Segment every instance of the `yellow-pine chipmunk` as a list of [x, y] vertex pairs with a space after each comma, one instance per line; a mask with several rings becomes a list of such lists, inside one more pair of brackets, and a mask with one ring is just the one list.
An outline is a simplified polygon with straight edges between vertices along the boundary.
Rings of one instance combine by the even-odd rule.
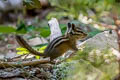
[[31, 53], [35, 55], [37, 55], [45, 57], [50, 57], [50, 61], [54, 60], [54, 59], [63, 55], [66, 51], [71, 50], [76, 51], [78, 50], [76, 46], [76, 41], [84, 38], [88, 35], [87, 34], [83, 32], [80, 28], [76, 27], [75, 26], [72, 22], [72, 24], [70, 23], [68, 23], [68, 27], [67, 32], [65, 35], [55, 38], [54, 40], [50, 42], [44, 52], [45, 53], [41, 53], [33, 49], [21, 36], [17, 35], [16, 34], [16, 39], [19, 44], [23, 47], [25, 48]]

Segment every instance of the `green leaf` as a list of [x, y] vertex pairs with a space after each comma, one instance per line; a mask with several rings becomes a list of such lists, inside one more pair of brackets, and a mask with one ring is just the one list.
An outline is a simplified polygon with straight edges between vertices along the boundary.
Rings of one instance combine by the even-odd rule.
[[40, 56], [36, 56], [35, 55], [36, 59], [40, 59]]
[[16, 33], [23, 33], [23, 34], [27, 32], [26, 26], [24, 22], [22, 21], [20, 21], [18, 25], [17, 23], [17, 26]]
[[92, 37], [101, 32], [101, 31], [98, 30], [98, 31], [89, 32], [88, 35], [90, 37]]
[[47, 43], [43, 43], [45, 44], [40, 44], [35, 46], [34, 48], [40, 48], [44, 46], [47, 46], [49, 44]]
[[[46, 27], [38, 28], [37, 27], [36, 31], [39, 31], [41, 36], [46, 37], [48, 37], [50, 34], [50, 30], [48, 26], [44, 26]], [[63, 34], [65, 33], [66, 29], [66, 24], [60, 24], [60, 28]]]
[[27, 49], [19, 47], [20, 48], [16, 48], [16, 50], [21, 51], [27, 51]]
[[23, 21], [19, 21], [21, 22], [17, 25], [17, 29], [16, 32], [19, 33], [24, 33], [33, 31], [35, 28], [35, 26], [31, 25], [25, 25], [25, 24]]
[[28, 27], [26, 28], [28, 32], [30, 32], [34, 30], [35, 28], [36, 27], [32, 25], [28, 25], [30, 26], [26, 26]]
[[28, 32], [24, 29], [20, 29], [22, 30], [16, 31], [16, 33], [19, 33], [24, 34]]
[[41, 5], [40, 0], [24, 0], [24, 3], [28, 9], [39, 8], [41, 8]]
[[19, 25], [18, 23], [17, 25], [17, 29], [15, 30], [19, 31], [23, 29], [26, 29], [26, 26], [24, 22], [20, 21]]
[[64, 24], [60, 24], [60, 28], [62, 32], [63, 35], [66, 31], [67, 27], [66, 26], [68, 25]]
[[[29, 54], [29, 51], [27, 49], [20, 47], [15, 49], [19, 52], [16, 53], [20, 55], [26, 54]], [[40, 48], [33, 48], [36, 50], [41, 53], [43, 53], [47, 46], [43, 46]], [[36, 56], [35, 55], [36, 59], [40, 59], [40, 56]]]
[[20, 51], [22, 52], [17, 52], [17, 54], [21, 55], [25, 54], [29, 54], [29, 52], [27, 51]]
[[1, 25], [0, 26], [0, 32], [3, 33], [8, 33], [15, 32], [17, 30], [11, 26]]
[[29, 52], [27, 49], [19, 47], [20, 48], [16, 48], [17, 52], [18, 50], [17, 54], [21, 55], [26, 54], [30, 53]]
[[37, 29], [37, 31], [39, 31], [41, 36], [46, 37], [48, 37], [50, 34], [50, 30], [46, 27], [42, 28]]

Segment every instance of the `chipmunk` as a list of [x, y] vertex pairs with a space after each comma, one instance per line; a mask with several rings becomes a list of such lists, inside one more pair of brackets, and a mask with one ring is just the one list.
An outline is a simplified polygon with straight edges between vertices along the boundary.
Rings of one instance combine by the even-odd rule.
[[16, 39], [19, 44], [23, 47], [25, 48], [31, 53], [35, 55], [46, 57], [50, 57], [50, 61], [52, 61], [58, 57], [62, 56], [66, 51], [71, 50], [76, 51], [78, 50], [76, 46], [76, 41], [84, 38], [88, 35], [87, 34], [83, 32], [80, 28], [74, 26], [76, 25], [69, 23], [68, 24], [68, 28], [66, 34], [62, 36], [56, 38], [50, 42], [44, 52], [45, 53], [41, 53], [33, 49], [21, 36], [17, 35], [16, 34]]

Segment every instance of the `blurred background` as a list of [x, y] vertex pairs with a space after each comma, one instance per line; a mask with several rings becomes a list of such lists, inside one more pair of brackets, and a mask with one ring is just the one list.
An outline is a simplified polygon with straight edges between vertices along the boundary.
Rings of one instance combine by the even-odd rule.
[[[60, 24], [59, 24], [63, 34], [65, 33], [67, 24], [69, 22], [75, 23], [76, 25], [81, 27], [89, 35], [88, 38], [90, 38], [101, 32], [105, 30], [109, 30], [109, 29], [100, 24], [112, 25], [114, 28], [114, 22], [111, 16], [120, 14], [120, 0], [0, 0], [0, 59], [11, 58], [19, 54], [22, 54], [26, 52], [22, 51], [20, 53], [16, 54], [16, 49], [18, 45], [14, 37], [14, 34], [20, 34], [24, 36], [24, 38], [28, 40], [30, 44], [36, 48], [39, 48], [48, 44], [49, 40], [50, 30], [48, 25], [48, 21], [52, 18], [57, 18]], [[74, 75], [78, 70], [74, 70], [77, 71], [72, 73], [73, 77], [71, 80], [73, 79], [80, 80], [111, 80], [118, 72], [116, 69], [117, 66], [113, 67], [117, 64], [113, 64], [109, 66], [109, 68], [105, 65], [101, 67], [104, 61], [102, 59], [105, 57], [99, 57], [100, 59], [97, 58], [98, 62], [90, 62], [86, 59], [88, 56], [83, 58], [84, 54], [79, 54], [83, 57], [76, 57], [81, 58], [85, 61], [81, 61], [81, 62], [80, 66], [78, 63], [80, 69], [78, 74], [81, 74], [79, 75]], [[62, 74], [63, 76], [60, 76], [60, 79], [64, 76], [66, 78], [64, 71]], [[86, 54], [90, 51], [88, 50], [84, 52], [79, 52]], [[91, 73], [88, 72], [90, 72], [94, 74], [90, 75], [86, 75]], [[116, 72], [112, 74], [112, 71], [115, 71], [116, 70]], [[103, 54], [107, 52], [105, 51], [104, 50]], [[102, 77], [97, 76], [100, 74]], [[92, 75], [92, 76], [96, 78], [91, 78]], [[69, 77], [68, 80], [70, 80], [71, 79]], [[112, 68], [113, 69], [111, 71], [111, 66]], [[60, 72], [58, 71], [58, 73], [62, 73]], [[81, 78], [81, 79], [78, 78], [82, 77]], [[41, 42], [39, 41], [42, 40]], [[90, 66], [88, 67], [85, 66]], [[93, 71], [90, 70], [92, 69]]]

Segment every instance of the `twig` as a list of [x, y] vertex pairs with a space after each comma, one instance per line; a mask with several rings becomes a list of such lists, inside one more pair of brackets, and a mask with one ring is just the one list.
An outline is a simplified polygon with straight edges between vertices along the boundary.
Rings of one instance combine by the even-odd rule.
[[39, 64], [52, 63], [48, 60], [32, 60], [34, 61], [30, 61], [16, 62], [0, 62], [0, 68], [12, 67], [16, 67], [27, 66], [34, 66]]
[[8, 61], [16, 61], [16, 59], [21, 58], [21, 57], [27, 55], [25, 54], [21, 55], [8, 59], [10, 60]]

